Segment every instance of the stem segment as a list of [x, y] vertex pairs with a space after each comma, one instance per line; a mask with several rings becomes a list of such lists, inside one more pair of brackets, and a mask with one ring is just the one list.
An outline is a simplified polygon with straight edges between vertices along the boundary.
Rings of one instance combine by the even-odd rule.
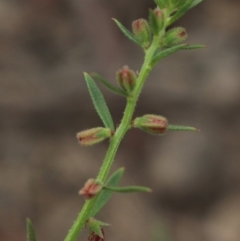
[[[150, 47], [146, 52], [145, 58], [138, 77], [136, 85], [133, 92], [130, 97], [127, 98], [127, 102], [124, 113], [123, 117], [119, 126], [111, 140], [106, 155], [99, 172], [97, 179], [104, 183], [108, 175], [113, 162], [117, 151], [122, 139], [128, 130], [130, 126], [132, 119], [133, 114], [140, 94], [146, 79], [152, 69], [151, 62], [153, 56], [158, 47], [159, 36], [155, 36], [152, 43]], [[75, 241], [80, 232], [84, 226], [90, 212], [95, 202], [96, 197], [88, 201], [86, 201], [82, 209], [70, 230], [64, 241]]]

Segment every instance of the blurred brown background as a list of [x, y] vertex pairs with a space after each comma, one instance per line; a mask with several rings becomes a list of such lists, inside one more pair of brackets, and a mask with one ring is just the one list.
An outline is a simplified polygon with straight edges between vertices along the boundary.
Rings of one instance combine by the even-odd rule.
[[[34, 223], [38, 240], [62, 241], [83, 203], [83, 199], [77, 193], [87, 179], [96, 176], [107, 148], [107, 142], [88, 148], [80, 147], [75, 138], [76, 132], [84, 129], [103, 125], [95, 112], [82, 75], [83, 71], [96, 71], [115, 83], [115, 71], [126, 64], [137, 71], [140, 67], [143, 59], [142, 51], [123, 36], [110, 18], [117, 18], [130, 29], [132, 20], [147, 16], [148, 8], [155, 6], [152, 0], [21, 0], [0, 0], [0, 241], [26, 241], [25, 221], [28, 216]], [[187, 42], [194, 44], [205, 44], [209, 47], [203, 50], [183, 51], [162, 61], [155, 69], [149, 78], [138, 104], [135, 116], [151, 113], [161, 114], [168, 117], [170, 123], [195, 126], [202, 130], [198, 133], [183, 133], [171, 132], [161, 137], [153, 137], [137, 130], [131, 130], [122, 143], [112, 170], [124, 166], [126, 170], [121, 185], [133, 184], [146, 185], [153, 188], [153, 194], [138, 194], [124, 195], [116, 194], [98, 216], [102, 220], [111, 224], [106, 230], [106, 240], [116, 241], [129, 240], [176, 241], [240, 241], [240, 194], [239, 190], [240, 172], [240, 79], [239, 75], [240, 49], [240, 0], [205, 0], [202, 4], [192, 10], [174, 25], [186, 27], [189, 35]], [[102, 88], [116, 124], [120, 121], [125, 103], [124, 99]], [[87, 241], [87, 230], [78, 239]]]

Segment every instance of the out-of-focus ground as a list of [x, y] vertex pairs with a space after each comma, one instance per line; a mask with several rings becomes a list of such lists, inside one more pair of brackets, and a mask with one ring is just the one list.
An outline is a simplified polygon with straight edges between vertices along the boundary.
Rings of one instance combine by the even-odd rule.
[[[62, 241], [83, 203], [83, 199], [77, 193], [87, 179], [96, 176], [107, 148], [107, 141], [96, 146], [85, 148], [79, 146], [75, 137], [77, 131], [103, 125], [95, 112], [82, 75], [83, 71], [96, 71], [115, 83], [115, 71], [125, 65], [137, 70], [140, 68], [143, 58], [142, 51], [123, 36], [110, 18], [117, 18], [129, 28], [134, 19], [147, 16], [148, 8], [154, 7], [153, 0], [23, 0], [0, 0], [0, 241], [26, 241], [25, 224], [26, 217], [31, 218], [34, 224], [38, 240]], [[111, 224], [106, 230], [106, 240], [117, 241], [128, 240], [179, 241], [240, 241], [240, 67], [240, 2], [236, 0], [205, 0], [202, 4], [192, 10], [174, 25], [186, 27], [189, 35], [187, 42], [194, 44], [206, 44], [207, 48], [203, 50], [183, 51], [162, 61], [156, 68], [149, 78], [138, 104], [135, 116], [151, 113], [161, 114], [168, 117], [170, 123], [197, 126], [201, 132], [189, 133], [170, 132], [161, 137], [153, 137], [137, 130], [131, 130], [121, 144], [113, 169], [124, 166], [126, 170], [121, 185], [134, 184], [146, 185], [153, 188], [153, 194], [132, 194], [126, 195], [116, 194], [98, 216], [102, 220]], [[102, 89], [117, 125], [121, 118], [125, 102], [123, 98]], [[87, 230], [78, 240], [87, 240]]]

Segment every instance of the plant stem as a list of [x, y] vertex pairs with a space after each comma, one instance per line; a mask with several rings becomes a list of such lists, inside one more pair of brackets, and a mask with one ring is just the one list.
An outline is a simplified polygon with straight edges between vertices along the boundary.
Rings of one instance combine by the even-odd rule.
[[150, 62], [154, 53], [155, 53], [156, 49], [158, 45], [154, 42], [158, 41], [156, 40], [155, 39], [146, 54], [145, 59], [138, 77], [136, 85], [133, 92], [131, 96], [127, 98], [127, 102], [124, 113], [123, 117], [119, 126], [112, 139], [107, 153], [99, 172], [97, 179], [101, 180], [103, 182], [105, 181], [109, 172], [119, 145], [124, 136], [128, 130], [130, 126], [132, 119], [133, 114], [140, 94], [143, 86], [147, 77], [152, 69]]
[[[140, 94], [146, 79], [152, 69], [151, 62], [153, 56], [158, 47], [159, 36], [155, 36], [152, 43], [150, 47], [146, 52], [144, 62], [141, 68], [137, 81], [136, 85], [133, 92], [130, 97], [127, 98], [127, 102], [124, 113], [123, 117], [120, 124], [110, 142], [110, 144], [104, 160], [100, 169], [97, 179], [104, 183], [108, 175], [113, 162], [117, 151], [122, 139], [128, 130], [131, 124], [133, 114]], [[88, 201], [86, 201], [82, 209], [69, 232], [64, 241], [75, 241], [81, 230], [84, 226], [90, 212], [95, 202], [96, 197]]]

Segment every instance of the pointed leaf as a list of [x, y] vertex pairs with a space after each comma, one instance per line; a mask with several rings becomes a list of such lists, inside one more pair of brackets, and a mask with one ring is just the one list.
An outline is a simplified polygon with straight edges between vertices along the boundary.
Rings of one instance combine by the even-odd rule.
[[112, 118], [106, 103], [104, 98], [101, 92], [90, 75], [86, 73], [84, 73], [84, 75], [88, 88], [91, 97], [95, 108], [97, 112], [102, 120], [105, 126], [106, 127], [112, 130], [114, 130], [114, 126]]
[[204, 0], [194, 0], [191, 5], [190, 8], [193, 8], [194, 7], [203, 1]]
[[168, 125], [168, 126], [167, 130], [176, 131], [198, 131], [198, 129], [194, 127], [185, 126], [173, 125]]
[[129, 39], [137, 44], [142, 47], [141, 43], [138, 41], [134, 35], [135, 34], [133, 34], [127, 29], [117, 20], [113, 18], [113, 19], [119, 28], [125, 36], [129, 38]]
[[34, 228], [32, 223], [30, 219], [27, 219], [27, 240], [30, 241], [36, 241]]
[[99, 224], [93, 221], [94, 222], [89, 221], [91, 222], [87, 222], [87, 226], [88, 225], [90, 230], [95, 233], [100, 237], [103, 238], [103, 236], [101, 228]]
[[162, 50], [162, 49], [157, 50], [153, 58], [151, 63], [152, 65], [153, 66], [157, 64], [160, 60], [178, 51], [179, 50], [183, 49], [188, 45], [186, 44], [181, 44], [179, 45], [178, 45], [171, 47]]
[[104, 186], [103, 189], [108, 190], [115, 192], [124, 193], [142, 192], [152, 192], [152, 190], [150, 188], [141, 186], [134, 186], [120, 187]]
[[189, 50], [202, 48], [206, 48], [206, 46], [204, 45], [189, 45], [187, 44], [183, 49]]
[[157, 5], [160, 9], [164, 9], [165, 8], [169, 5], [169, 1], [163, 0], [154, 0]]
[[105, 226], [109, 226], [109, 224], [101, 221], [93, 218], [88, 218], [90, 219], [94, 219], [94, 223], [95, 221], [100, 227]]
[[117, 94], [127, 97], [127, 93], [125, 92], [121, 89], [117, 87], [116, 87], [110, 83], [110, 82], [105, 79], [100, 75], [96, 73], [91, 73], [91, 76], [94, 78], [98, 80], [106, 87], [110, 90]]
[[188, 50], [201, 48], [205, 48], [207, 46], [203, 45], [194, 45], [185, 44], [181, 44], [171, 47], [162, 50], [162, 49], [157, 50], [153, 58], [151, 63], [153, 67], [155, 65], [162, 59], [180, 50], [184, 50], [182, 49]]
[[[102, 190], [98, 197], [97, 198], [96, 202], [91, 211], [89, 217], [94, 217], [102, 208], [108, 201], [113, 193], [112, 191], [106, 190]], [[124, 168], [120, 168], [115, 172], [113, 174], [108, 180], [106, 183], [106, 185], [113, 186], [113, 187], [117, 186], [120, 181], [124, 171]]]
[[182, 16], [189, 10], [193, 7], [200, 3], [203, 0], [195, 0], [191, 1], [186, 1], [186, 3], [181, 6], [176, 12], [169, 20], [167, 24], [167, 26], [171, 25], [173, 23], [177, 20]]
[[103, 226], [108, 226], [109, 224], [102, 222], [93, 218], [89, 218], [86, 223], [90, 230], [95, 233], [100, 237], [103, 238], [103, 234], [101, 228]]
[[175, 14], [171, 16], [171, 17], [167, 23], [167, 26], [171, 25], [173, 23], [186, 13], [191, 7], [192, 2], [190, 1], [188, 1], [180, 7], [176, 12]]

